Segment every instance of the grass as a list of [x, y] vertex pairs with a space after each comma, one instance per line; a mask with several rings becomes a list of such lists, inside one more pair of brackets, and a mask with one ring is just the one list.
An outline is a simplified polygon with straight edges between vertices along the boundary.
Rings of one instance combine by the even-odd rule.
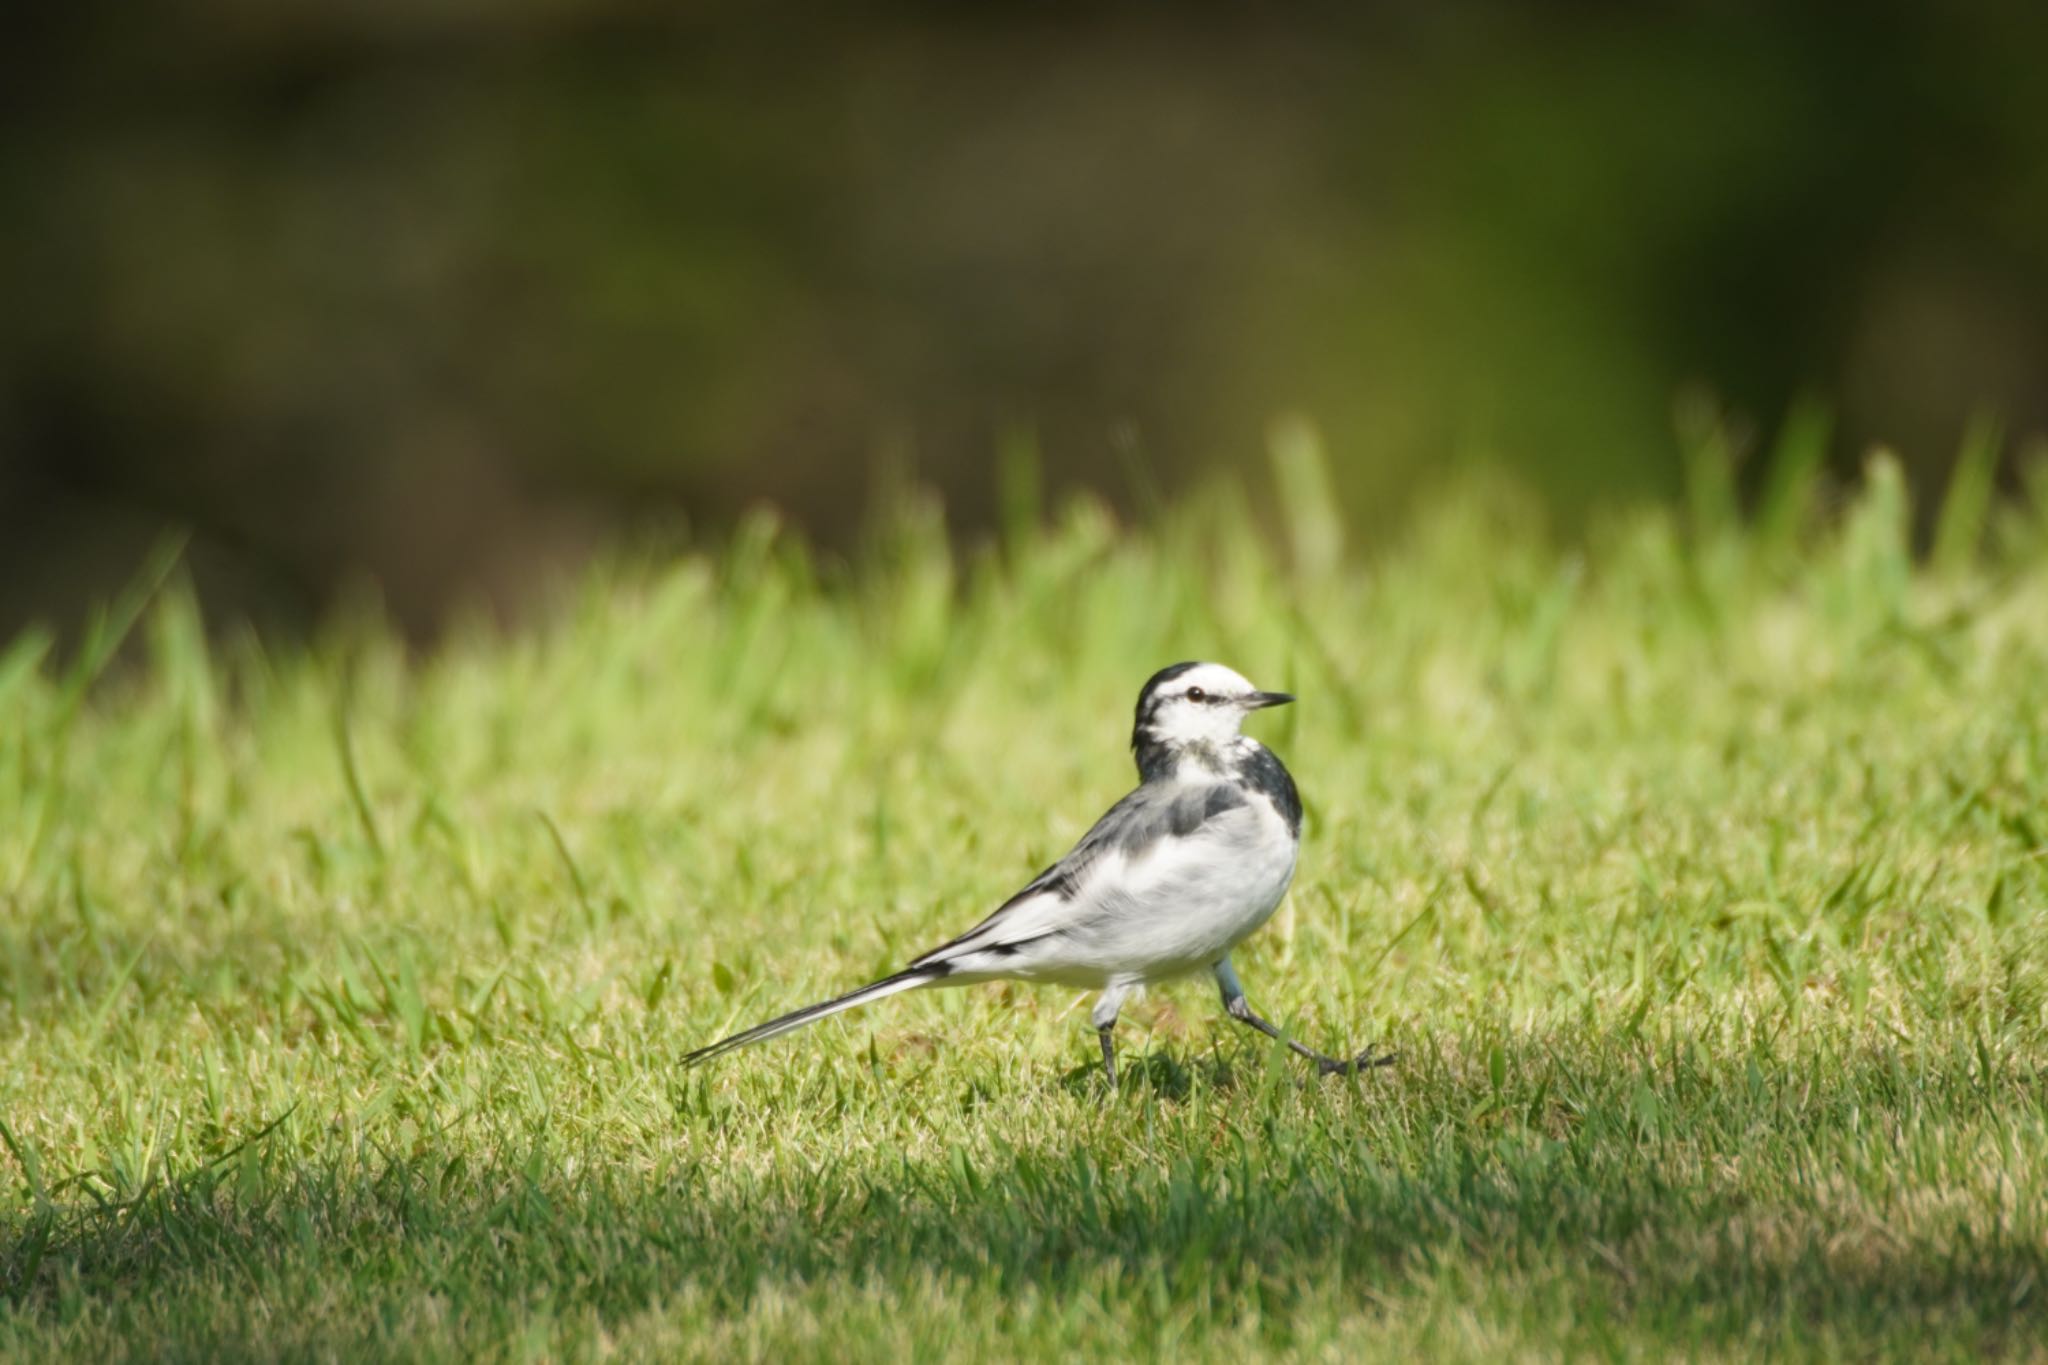
[[[299, 650], [208, 632], [174, 568], [157, 564], [62, 663], [33, 637], [0, 654], [0, 1351], [18, 1359], [1180, 1357], [2048, 1357], [2048, 500], [1992, 503], [1974, 475], [1938, 517], [1938, 556], [1917, 565], [1891, 467], [1825, 517], [1794, 449], [1763, 516], [1742, 524], [1710, 442], [1681, 511], [1620, 511], [1565, 548], [1514, 493], [1479, 485], [1445, 493], [1401, 541], [1360, 564], [1321, 505], [1312, 452], [1282, 450], [1280, 534], [1268, 540], [1219, 492], [1131, 533], [1085, 502], [961, 559], [926, 506], [905, 509], [853, 569], [821, 564], [763, 519], [716, 552], [611, 560], [535, 631], [472, 629], [415, 658], [367, 613]], [[993, 986], [903, 997], [685, 1075], [673, 1059], [727, 1029], [875, 976], [961, 927], [1063, 848], [1129, 781], [1125, 717], [1139, 681], [1163, 661], [1217, 656], [1304, 701], [1258, 723], [1305, 789], [1309, 837], [1289, 908], [1238, 956], [1252, 1000], [1320, 1046], [1396, 1045], [1398, 1068], [1320, 1084], [1220, 1015], [1206, 983], [1168, 989], [1126, 1012], [1124, 1091], [1104, 1098], [1082, 1000], [1061, 989]]]

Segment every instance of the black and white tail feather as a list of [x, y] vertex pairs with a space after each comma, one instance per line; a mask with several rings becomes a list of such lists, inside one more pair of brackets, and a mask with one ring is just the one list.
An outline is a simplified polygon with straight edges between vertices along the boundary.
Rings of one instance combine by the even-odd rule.
[[1112, 1030], [1124, 998], [1142, 985], [1206, 969], [1214, 975], [1229, 1015], [1284, 1044], [1328, 1074], [1384, 1065], [1393, 1056], [1330, 1057], [1294, 1041], [1251, 1009], [1229, 960], [1229, 950], [1265, 922], [1285, 894], [1295, 866], [1302, 811], [1291, 776], [1272, 752], [1239, 732], [1249, 712], [1293, 700], [1287, 694], [1264, 692], [1222, 664], [1185, 662], [1162, 670], [1144, 684], [1131, 737], [1141, 785], [1109, 810], [1069, 852], [965, 934], [917, 958], [902, 970], [850, 993], [785, 1014], [685, 1055], [688, 1067], [886, 997], [922, 987], [1006, 978], [1057, 982], [1100, 991], [1093, 1013], [1109, 1083], [1117, 1081]]
[[749, 1028], [684, 1056], [680, 1064], [689, 1067], [728, 1053], [796, 1030], [844, 1011], [943, 979], [944, 968], [909, 968], [844, 995], [799, 1009]]

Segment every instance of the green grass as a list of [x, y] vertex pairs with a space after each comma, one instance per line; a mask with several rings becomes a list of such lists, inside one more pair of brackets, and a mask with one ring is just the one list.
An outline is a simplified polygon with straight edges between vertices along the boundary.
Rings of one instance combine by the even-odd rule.
[[[1888, 467], [1824, 520], [1803, 477], [1745, 528], [1708, 449], [1684, 510], [1616, 512], [1567, 549], [1512, 492], [1473, 486], [1444, 494], [1399, 543], [1361, 561], [1320, 506], [1312, 457], [1283, 460], [1281, 532], [1269, 541], [1219, 492], [1129, 533], [1086, 503], [962, 559], [927, 509], [907, 509], [853, 569], [825, 567], [762, 521], [716, 553], [612, 560], [532, 632], [470, 630], [415, 658], [367, 614], [300, 651], [207, 633], [176, 572], [159, 567], [61, 664], [33, 638], [0, 655], [0, 1350], [15, 1359], [416, 1358], [1411, 1357], [2048, 1355], [2048, 509], [1958, 493], [1927, 568], [1908, 554], [1905, 498]], [[1310, 824], [1291, 904], [1237, 959], [1254, 1002], [1320, 1046], [1396, 1045], [1398, 1068], [1320, 1083], [1221, 1016], [1205, 982], [1167, 989], [1125, 1012], [1125, 1089], [1106, 1100], [1079, 996], [1002, 985], [902, 997], [684, 1075], [674, 1058], [730, 1028], [871, 978], [961, 927], [1067, 845], [1129, 782], [1125, 719], [1138, 682], [1164, 661], [1216, 656], [1303, 701], [1258, 723], [1302, 783]]]

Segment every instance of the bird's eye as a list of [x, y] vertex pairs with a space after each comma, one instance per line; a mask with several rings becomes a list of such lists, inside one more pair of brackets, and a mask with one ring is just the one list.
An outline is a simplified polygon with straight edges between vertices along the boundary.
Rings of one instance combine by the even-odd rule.
[[1187, 699], [1194, 702], [1202, 702], [1206, 700], [1206, 694], [1202, 688], [1191, 686], [1186, 693]]

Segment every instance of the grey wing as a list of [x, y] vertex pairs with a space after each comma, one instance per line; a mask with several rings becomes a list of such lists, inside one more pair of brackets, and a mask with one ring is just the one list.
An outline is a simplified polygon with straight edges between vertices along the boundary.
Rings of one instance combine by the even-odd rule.
[[1160, 782], [1139, 787], [1114, 805], [1065, 856], [1042, 872], [970, 931], [913, 960], [911, 969], [944, 964], [970, 954], [1014, 952], [1029, 942], [1082, 927], [1104, 900], [1101, 883], [1118, 868], [1167, 838], [1191, 835], [1211, 818], [1245, 805], [1244, 795], [1229, 783], [1198, 787]]

